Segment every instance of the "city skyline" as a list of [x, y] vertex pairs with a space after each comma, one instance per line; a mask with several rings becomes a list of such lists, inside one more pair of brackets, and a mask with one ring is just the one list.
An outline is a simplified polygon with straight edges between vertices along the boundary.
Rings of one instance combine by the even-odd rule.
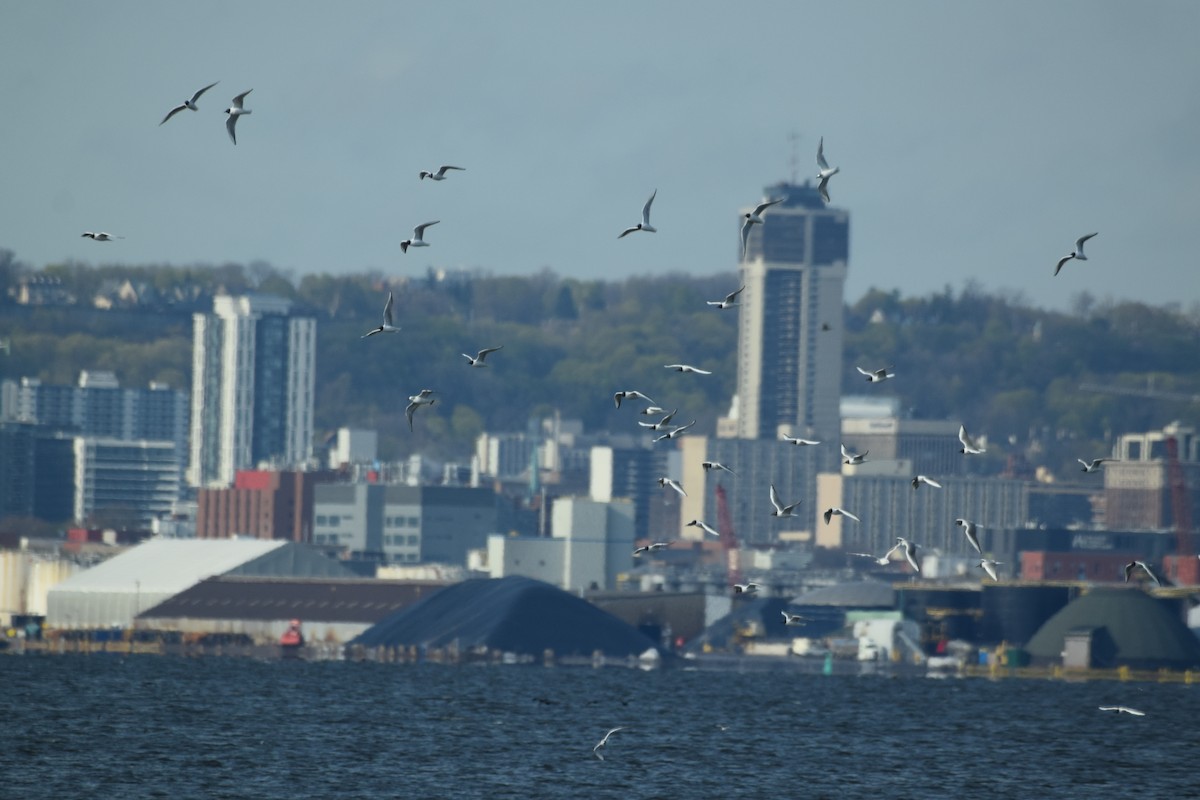
[[[213, 2], [195, 10], [181, 33], [175, 10], [117, 2], [100, 8], [78, 3], [21, 4], [6, 10], [0, 45], [10, 68], [0, 72], [0, 87], [23, 121], [0, 132], [9, 192], [0, 202], [0, 245], [34, 268], [61, 262], [189, 265], [265, 261], [286, 272], [422, 274], [428, 266], [524, 274], [547, 268], [584, 280], [676, 271], [708, 275], [733, 269], [738, 255], [729, 210], [756, 202], [764, 182], [813, 179], [817, 141], [840, 172], [829, 182], [833, 205], [854, 213], [848, 298], [875, 286], [920, 295], [975, 281], [992, 290], [1021, 292], [1039, 307], [1065, 308], [1080, 293], [1161, 304], [1192, 301], [1186, 233], [1199, 203], [1193, 190], [1200, 163], [1187, 137], [1200, 111], [1185, 103], [1200, 57], [1188, 44], [1200, 7], [1165, 2], [1143, 7], [1075, 3], [979, 5], [932, 2], [825, 8], [814, 4], [762, 3], [748, 19], [719, 3], [700, 4], [684, 18], [667, 5], [542, 9], [524, 3], [496, 12], [453, 3], [425, 9], [366, 3], [345, 9], [268, 2], [249, 6]], [[654, 233], [616, 240], [655, 189]], [[222, 109], [247, 88], [249, 116], [238, 124], [238, 145], [229, 142]], [[429, 246], [401, 254], [399, 244], [417, 224], [436, 219]], [[1088, 262], [1071, 262], [1054, 278], [1054, 263], [1092, 230]], [[444, 164], [466, 167], [442, 182], [421, 181], [416, 173]], [[197, 106], [159, 124], [167, 111], [215, 80]], [[98, 229], [126, 238], [100, 243], [79, 236]]]

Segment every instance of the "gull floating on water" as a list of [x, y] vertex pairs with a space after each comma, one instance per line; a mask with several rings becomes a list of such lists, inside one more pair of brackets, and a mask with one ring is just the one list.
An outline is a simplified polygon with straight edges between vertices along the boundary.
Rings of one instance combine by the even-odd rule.
[[827, 525], [829, 524], [833, 516], [844, 516], [857, 522], [861, 522], [861, 520], [854, 514], [839, 507], [832, 507], [825, 510], [823, 514], [824, 520]]
[[979, 565], [988, 575], [993, 581], [998, 581], [998, 575], [995, 569], [995, 566], [1005, 563], [989, 559], [983, 558], [979, 560]]
[[741, 228], [742, 252], [743, 259], [745, 258], [750, 230], [754, 224], [761, 224], [765, 221], [762, 215], [765, 210], [771, 206], [781, 202], [783, 198], [765, 201], [757, 205], [753, 212], [749, 212], [743, 215], [744, 221]]
[[1134, 716], [1146, 716], [1145, 712], [1134, 708], [1123, 706], [1103, 706], [1098, 709], [1102, 711], [1109, 711], [1127, 714]]
[[656, 228], [652, 227], [649, 220], [651, 207], [656, 195], [656, 188], [651, 196], [646, 202], [642, 211], [642, 221], [636, 225], [625, 229], [617, 238], [622, 238], [629, 234], [637, 231], [656, 232]]
[[934, 488], [942, 488], [941, 484], [923, 475], [917, 475], [912, 479], [911, 484], [914, 490], [919, 489], [922, 484], [926, 484]]
[[226, 121], [227, 130], [232, 142], [236, 145], [236, 137], [235, 130], [238, 118], [243, 115], [248, 115], [253, 111], [243, 108], [245, 97], [253, 90], [247, 90], [234, 98], [230, 107], [224, 112], [229, 115]]
[[916, 554], [920, 546], [902, 537], [896, 537], [898, 546], [902, 548], [905, 557], [909, 564], [916, 572], [920, 573], [920, 567], [916, 559]]
[[465, 171], [465, 168], [448, 165], [442, 165], [434, 172], [421, 170], [419, 173], [419, 178], [422, 179], [428, 178], [435, 181], [441, 181], [446, 179], [448, 170], [452, 170]]
[[183, 110], [188, 109], [194, 111], [198, 111], [197, 102], [203, 93], [217, 84], [216, 81], [195, 92], [190, 99], [183, 102], [169, 111], [160, 123], [160, 126], [177, 113]]
[[963, 527], [966, 538], [978, 553], [982, 554], [981, 548], [977, 536], [977, 524], [970, 520], [959, 518], [954, 521], [956, 525]]
[[702, 461], [701, 464], [702, 468], [707, 472], [714, 470], [722, 470], [730, 473], [731, 474], [736, 474], [734, 471], [723, 464], [719, 462], [711, 461]]
[[860, 454], [852, 453], [847, 450], [844, 444], [841, 445], [841, 453], [843, 457], [843, 464], [856, 465], [865, 463], [865, 458], [869, 451], [865, 451]]
[[1082, 466], [1082, 472], [1089, 473], [1095, 471], [1105, 462], [1113, 461], [1115, 459], [1105, 458], [1100, 458], [1096, 459], [1093, 459], [1089, 462], [1082, 459], [1076, 459]]
[[664, 542], [654, 542], [647, 545], [636, 547], [633, 552], [633, 557], [639, 557], [645, 553], [659, 550], [668, 547], [668, 543]]
[[426, 229], [430, 226], [438, 224], [441, 220], [435, 220], [418, 225], [414, 228], [412, 238], [404, 240], [400, 243], [403, 252], [406, 252], [409, 247], [420, 247], [429, 246], [429, 244], [423, 240], [423, 236]]
[[742, 593], [751, 594], [755, 593], [758, 588], [761, 588], [761, 584], [751, 581], [744, 584], [735, 583], [733, 586], [735, 593]]
[[638, 425], [652, 430], [661, 430], [667, 428], [678, 410], [674, 409], [661, 418], [658, 422], [650, 423], [638, 421]]
[[738, 289], [726, 295], [724, 299], [719, 301], [706, 301], [707, 305], [722, 309], [738, 305], [737, 300], [738, 295], [745, 289], [744, 285]]
[[599, 742], [593, 747], [593, 752], [600, 760], [604, 760], [603, 756], [599, 751], [606, 746], [612, 734], [625, 728], [623, 726], [610, 729]]
[[650, 403], [655, 403], [652, 399], [637, 390], [628, 390], [624, 391], [619, 391], [614, 394], [614, 401], [617, 408], [620, 408], [622, 401], [627, 398], [632, 399], [640, 399]]
[[406, 406], [405, 413], [410, 425], [410, 431], [413, 430], [413, 416], [416, 410], [421, 406], [434, 404], [436, 398], [432, 397], [434, 390], [426, 389], [422, 389], [417, 395], [409, 396], [410, 403]]
[[656, 442], [668, 439], [672, 439], [678, 436], [696, 424], [696, 420], [693, 420], [685, 425], [679, 426], [655, 438], [653, 441]]
[[669, 364], [664, 366], [665, 368], [684, 373], [692, 373], [702, 375], [712, 375], [711, 371], [704, 370], [687, 364]]
[[902, 547], [900, 544], [896, 544], [882, 556], [877, 556], [873, 554], [853, 552], [847, 554], [850, 555], [864, 557], [872, 559], [880, 566], [885, 566], [891, 563], [890, 555]]
[[460, 354], [469, 361], [469, 366], [477, 368], [482, 368], [488, 366], [485, 362], [486, 356], [503, 348], [503, 344], [496, 347], [486, 348], [478, 351], [476, 355], [473, 357], [466, 353]]
[[960, 424], [960, 429], [958, 435], [961, 445], [960, 453], [969, 455], [972, 454], [984, 454], [986, 450], [978, 446], [973, 439], [967, 432], [964, 425]]
[[383, 316], [383, 321], [381, 325], [369, 331], [360, 338], [364, 338], [381, 333], [395, 333], [400, 332], [401, 328], [393, 326], [393, 304], [394, 300], [393, 293], [389, 291], [389, 295], [385, 305]]
[[721, 534], [714, 528], [701, 520], [694, 519], [685, 524], [688, 526], [693, 526], [701, 528], [705, 532], [713, 535], [719, 538]]
[[814, 440], [809, 440], [798, 437], [792, 437], [786, 434], [782, 434], [781, 437], [782, 441], [799, 446], [807, 446], [818, 445], [822, 442]]
[[106, 242], [125, 238], [122, 236], [113, 236], [106, 232], [96, 232], [86, 231], [81, 234], [81, 238], [89, 238], [98, 241]]
[[1085, 255], [1083, 250], [1085, 242], [1097, 235], [1097, 232], [1093, 232], [1077, 239], [1074, 251], [1060, 259], [1057, 263], [1054, 275], [1057, 275], [1061, 269], [1068, 261], [1073, 259], [1082, 261], [1087, 260], [1087, 256]]
[[784, 505], [774, 485], [770, 485], [770, 500], [775, 510], [771, 512], [771, 516], [782, 518], [793, 516], [793, 512], [796, 507], [800, 505], [801, 501], [797, 501], [789, 505]]
[[660, 487], [671, 488], [683, 497], [688, 497], [686, 492], [679, 483], [667, 477], [660, 477], [657, 481]]
[[1154, 582], [1157, 586], [1161, 586], [1161, 582], [1146, 563], [1139, 560], [1135, 560], [1124, 566], [1124, 579], [1127, 584], [1134, 569], [1141, 568]]
[[823, 153], [823, 137], [820, 138], [817, 156], [817, 162], [819, 169], [817, 176], [819, 181], [818, 188], [821, 196], [825, 203], [829, 204], [830, 198], [827, 188], [828, 182], [831, 177], [839, 172], [839, 167], [830, 168]]
[[856, 366], [857, 371], [864, 375], [868, 382], [880, 382], [896, 377], [894, 373], [888, 372], [888, 368], [883, 368], [872, 371], [868, 371]]
[[806, 624], [809, 620], [809, 619], [799, 614], [791, 614], [786, 611], [781, 609], [781, 613], [784, 619], [784, 624], [787, 626], [801, 626]]

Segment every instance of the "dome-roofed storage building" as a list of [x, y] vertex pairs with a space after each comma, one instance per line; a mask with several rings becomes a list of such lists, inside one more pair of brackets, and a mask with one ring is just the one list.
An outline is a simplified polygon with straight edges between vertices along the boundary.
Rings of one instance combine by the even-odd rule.
[[1110, 668], [1123, 666], [1135, 669], [1165, 669], [1181, 670], [1200, 667], [1200, 641], [1168, 606], [1138, 589], [1097, 588], [1077, 598], [1048, 620], [1029, 641], [1027, 648], [1035, 663], [1062, 663], [1068, 667]]

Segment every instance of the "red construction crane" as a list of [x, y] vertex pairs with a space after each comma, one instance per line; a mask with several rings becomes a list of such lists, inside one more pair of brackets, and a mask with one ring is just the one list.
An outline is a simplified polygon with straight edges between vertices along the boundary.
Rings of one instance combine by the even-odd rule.
[[720, 541], [725, 551], [727, 562], [727, 579], [729, 587], [742, 582], [742, 574], [740, 568], [740, 554], [724, 487], [718, 483], [715, 487], [716, 506], [718, 522], [720, 533]]

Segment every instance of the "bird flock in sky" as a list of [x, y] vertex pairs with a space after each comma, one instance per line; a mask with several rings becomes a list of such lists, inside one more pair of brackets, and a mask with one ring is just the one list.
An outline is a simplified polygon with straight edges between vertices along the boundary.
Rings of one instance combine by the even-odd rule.
[[[669, 441], [683, 435], [696, 424], [696, 419], [681, 425], [672, 424], [678, 409], [665, 410], [639, 390], [622, 390], [612, 396], [619, 410], [623, 400], [638, 400], [646, 404], [639, 413], [658, 420], [637, 423], [657, 435], [653, 442]], [[740, 231], [743, 260], [753, 226], [763, 224], [770, 209], [784, 198], [766, 198], [744, 214]], [[997, 580], [996, 566], [1002, 563], [985, 558], [978, 540], [979, 523], [962, 518], [955, 520], [979, 558], [978, 565], [993, 580]], [[825, 203], [830, 203], [829, 182], [841, 169], [829, 166], [821, 136], [816, 155], [818, 192]], [[890, 557], [899, 550], [915, 572], [921, 572], [916, 555], [919, 545], [897, 536], [896, 546], [881, 556], [862, 553], [851, 554], [870, 558], [882, 565], [890, 562]], [[236, 95], [226, 110], [226, 129], [232, 144], [237, 145], [236, 128], [239, 119], [253, 112], [244, 106], [251, 89]], [[654, 189], [641, 209], [641, 221], [620, 231], [617, 240], [635, 233], [657, 233], [651, 222], [651, 211], [658, 192]], [[160, 127], [184, 111], [198, 112], [201, 97], [219, 83], [213, 81], [168, 111], [159, 123]], [[380, 325], [363, 334], [361, 338], [402, 331], [394, 319], [394, 295], [389, 291]], [[426, 387], [410, 397], [404, 413], [412, 431], [416, 410], [435, 404], [435, 391]], [[425, 239], [428, 229], [441, 221], [433, 220], [414, 226], [412, 236], [399, 242], [402, 254], [410, 249], [431, 246]], [[1058, 260], [1052, 273], [1057, 276], [1068, 261], [1087, 261], [1083, 246], [1098, 234], [1094, 231], [1078, 238], [1072, 251]], [[801, 500], [785, 504], [774, 485], [769, 487], [773, 518], [793, 517]], [[432, 170], [420, 170], [418, 180], [445, 181], [451, 172], [465, 172], [464, 167], [444, 164]], [[484, 368], [488, 356], [502, 349], [503, 344], [461, 354], [471, 368]], [[960, 453], [970, 456], [986, 453], [986, 449], [961, 426], [959, 431]], [[720, 299], [707, 301], [707, 305], [719, 311], [738, 307], [745, 284]], [[892, 366], [868, 370], [855, 367], [872, 385], [897, 378]], [[708, 377], [712, 372], [683, 362], [663, 365], [674, 372]], [[861, 519], [850, 510], [832, 506], [822, 514], [827, 525], [835, 515], [858, 523]], [[868, 453], [852, 453], [842, 444], [842, 464], [860, 465], [866, 462]], [[924, 475], [916, 475], [910, 480], [914, 491], [924, 486], [941, 489], [939, 481]], [[98, 242], [110, 242], [123, 238], [103, 231], [85, 231], [82, 236]], [[1143, 561], [1135, 561], [1124, 568], [1127, 582], [1135, 568], [1143, 570], [1157, 585], [1158, 579]], [[1084, 473], [1094, 472], [1111, 459], [1099, 458], [1088, 461], [1078, 459]], [[797, 446], [818, 446], [822, 442], [783, 434], [782, 441]], [[658, 481], [661, 486], [686, 497], [681, 484], [665, 476]], [[668, 543], [653, 542], [634, 550], [635, 557], [661, 549]], [[721, 535], [715, 528], [699, 519], [686, 524], [700, 527], [706, 534]], [[731, 467], [715, 462], [704, 462], [704, 471], [721, 470], [733, 473]]]

